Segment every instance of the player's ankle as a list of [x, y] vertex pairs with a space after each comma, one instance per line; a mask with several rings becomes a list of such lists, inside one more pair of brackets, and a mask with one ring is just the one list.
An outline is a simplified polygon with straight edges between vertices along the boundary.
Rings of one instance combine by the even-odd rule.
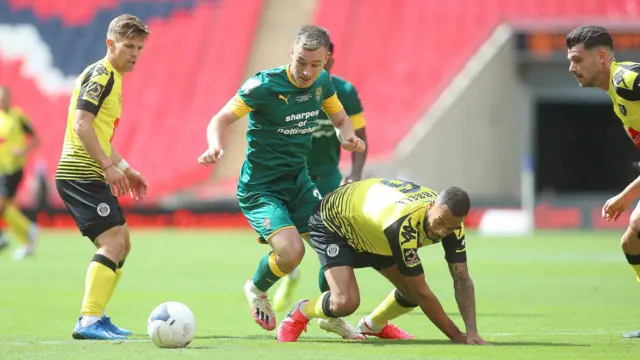
[[86, 327], [91, 325], [95, 323], [100, 320], [100, 316], [81, 315], [80, 325], [83, 327]]
[[362, 330], [367, 330], [374, 333], [377, 333], [383, 330], [383, 329], [386, 325], [386, 321], [384, 324], [377, 324], [372, 321], [371, 320], [368, 316], [365, 316], [362, 320], [362, 324], [364, 328], [359, 329]]
[[245, 289], [251, 293], [256, 296], [265, 296], [267, 293], [257, 288], [255, 284], [252, 279], [249, 279], [246, 284], [245, 287]]

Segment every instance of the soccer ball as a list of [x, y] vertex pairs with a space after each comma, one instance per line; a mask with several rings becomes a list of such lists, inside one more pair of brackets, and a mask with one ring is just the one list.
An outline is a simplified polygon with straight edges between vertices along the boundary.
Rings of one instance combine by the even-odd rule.
[[157, 346], [161, 348], [185, 348], [194, 339], [196, 331], [196, 323], [195, 318], [191, 310], [184, 304], [177, 302], [166, 302], [159, 305], [153, 310], [148, 319], [147, 326], [148, 334], [152, 342]]

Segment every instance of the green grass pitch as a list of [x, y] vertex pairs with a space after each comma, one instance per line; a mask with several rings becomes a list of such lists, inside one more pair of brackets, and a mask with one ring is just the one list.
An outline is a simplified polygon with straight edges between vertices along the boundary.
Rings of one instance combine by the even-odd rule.
[[[481, 333], [493, 346], [475, 347], [450, 344], [419, 310], [398, 319], [396, 323], [417, 337], [414, 341], [392, 342], [373, 339], [357, 343], [344, 341], [322, 331], [312, 322], [297, 344], [278, 344], [274, 332], [265, 332], [253, 322], [242, 292], [243, 283], [253, 272], [258, 259], [269, 247], [257, 244], [251, 232], [192, 231], [168, 230], [149, 231], [133, 229], [133, 252], [125, 265], [125, 273], [107, 312], [116, 324], [134, 331], [133, 341], [123, 342], [73, 341], [70, 333], [77, 319], [83, 291], [85, 270], [93, 252], [92, 245], [75, 231], [43, 232], [36, 257], [16, 263], [7, 251], [0, 253], [0, 359], [60, 360], [87, 359], [308, 359], [537, 359], [637, 359], [640, 353], [640, 339], [621, 339], [621, 332], [640, 328], [640, 287], [620, 250], [618, 232], [542, 232], [527, 238], [483, 238], [469, 232], [467, 242], [470, 272], [476, 284], [478, 324]], [[170, 300], [184, 302], [194, 311], [197, 321], [197, 337], [187, 349], [172, 350], [156, 348], [146, 337], [146, 320], [152, 309], [159, 303]], [[456, 323], [463, 327], [455, 302], [452, 283], [440, 245], [420, 250], [428, 282]], [[362, 298], [361, 308], [348, 319], [354, 324], [380, 302], [392, 288], [372, 269], [357, 270]], [[301, 273], [300, 299], [317, 295], [317, 257], [308, 249]], [[286, 315], [280, 312], [278, 321]]]

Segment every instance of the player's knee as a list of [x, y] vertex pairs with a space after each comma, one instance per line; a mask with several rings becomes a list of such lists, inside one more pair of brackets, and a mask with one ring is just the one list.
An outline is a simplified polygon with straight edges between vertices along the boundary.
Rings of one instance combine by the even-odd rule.
[[640, 254], [640, 238], [638, 238], [638, 232], [636, 231], [630, 226], [629, 228], [622, 237], [621, 241], [621, 245], [622, 249], [625, 254], [631, 254], [633, 255]]
[[350, 293], [344, 294], [336, 293], [335, 295], [332, 291], [331, 298], [331, 309], [334, 316], [338, 317], [342, 317], [350, 315], [354, 313], [358, 308], [360, 304], [360, 297], [358, 291], [351, 291]]
[[629, 229], [633, 231], [636, 234], [640, 233], [640, 212], [636, 211], [634, 211], [631, 216], [629, 222]]
[[305, 249], [303, 244], [300, 240], [296, 242], [291, 242], [290, 246], [277, 249], [276, 253], [278, 257], [278, 265], [283, 272], [288, 273], [292, 271], [300, 264], [305, 253]]
[[418, 301], [409, 295], [411, 291], [402, 291], [398, 289], [396, 289], [394, 293], [395, 298], [397, 303], [401, 306], [406, 307], [416, 307], [419, 305], [415, 305], [419, 302]]
[[130, 234], [127, 227], [123, 229], [124, 235], [124, 247], [123, 254], [121, 257], [121, 259], [125, 259], [129, 254], [131, 250], [131, 247]]
[[126, 246], [125, 245], [125, 233], [119, 226], [110, 229], [105, 232], [96, 238], [95, 242], [99, 249], [103, 252], [109, 255], [110, 258], [119, 260], [124, 258]]

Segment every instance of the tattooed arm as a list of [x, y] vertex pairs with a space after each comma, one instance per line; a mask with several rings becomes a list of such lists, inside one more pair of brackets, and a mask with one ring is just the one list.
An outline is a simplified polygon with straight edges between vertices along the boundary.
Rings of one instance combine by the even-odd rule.
[[455, 296], [458, 306], [466, 327], [468, 344], [486, 344], [486, 341], [479, 336], [476, 321], [476, 310], [474, 288], [473, 282], [468, 272], [467, 263], [457, 263], [449, 264], [449, 268], [454, 282]]
[[449, 236], [445, 237], [442, 241], [443, 246], [445, 250], [445, 257], [449, 265], [449, 269], [454, 283], [455, 296], [460, 313], [464, 321], [467, 333], [467, 344], [486, 344], [486, 341], [479, 336], [476, 321], [476, 308], [474, 284], [468, 272], [464, 227]]
[[457, 303], [468, 333], [477, 333], [475, 297], [473, 281], [469, 275], [466, 262], [464, 263], [457, 263], [449, 264], [449, 269], [454, 282], [455, 296]]

